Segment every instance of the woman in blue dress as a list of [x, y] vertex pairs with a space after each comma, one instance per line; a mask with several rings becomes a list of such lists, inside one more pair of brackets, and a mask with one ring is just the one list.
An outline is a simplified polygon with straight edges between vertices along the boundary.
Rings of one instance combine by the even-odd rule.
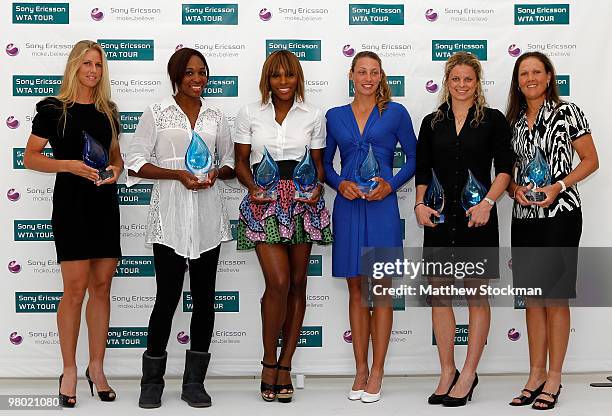
[[[380, 58], [374, 52], [362, 51], [355, 56], [352, 62], [349, 77], [353, 81], [355, 93], [353, 103], [330, 109], [327, 114], [327, 143], [324, 156], [324, 163], [327, 183], [337, 191], [332, 218], [334, 241], [332, 252], [332, 276], [347, 278], [349, 293], [349, 315], [353, 348], [356, 364], [356, 376], [348, 399], [369, 402], [379, 401], [384, 371], [384, 363], [392, 327], [393, 313], [391, 305], [387, 304], [371, 308], [362, 303], [362, 280], [367, 284], [367, 278], [361, 275], [359, 268], [362, 249], [368, 247], [402, 247], [401, 224], [396, 191], [412, 177], [415, 169], [416, 149], [416, 140], [410, 116], [402, 105], [391, 101], [391, 94]], [[373, 179], [379, 184], [366, 195], [362, 192], [356, 182], [355, 174], [366, 157], [370, 146], [380, 167], [380, 176]], [[394, 154], [398, 141], [406, 156], [406, 162], [394, 177], [393, 172]], [[337, 147], [339, 148], [342, 168], [339, 174], [334, 168], [333, 162]], [[371, 371], [368, 366], [368, 349], [370, 335], [373, 343], [373, 359]]]

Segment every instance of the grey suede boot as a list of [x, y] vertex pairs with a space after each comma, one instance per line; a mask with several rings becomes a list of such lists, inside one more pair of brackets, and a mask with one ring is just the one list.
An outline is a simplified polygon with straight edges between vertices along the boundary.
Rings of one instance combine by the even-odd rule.
[[142, 357], [142, 370], [141, 389], [139, 401], [139, 407], [144, 408], [157, 408], [161, 406], [161, 398], [165, 384], [163, 378], [166, 369], [167, 355], [166, 351], [162, 357], [154, 357], [147, 355], [146, 350]]
[[212, 404], [210, 395], [206, 391], [203, 384], [209, 363], [211, 354], [207, 352], [200, 352], [188, 350], [186, 352], [185, 369], [183, 379], [181, 399], [185, 401], [192, 407], [208, 407]]

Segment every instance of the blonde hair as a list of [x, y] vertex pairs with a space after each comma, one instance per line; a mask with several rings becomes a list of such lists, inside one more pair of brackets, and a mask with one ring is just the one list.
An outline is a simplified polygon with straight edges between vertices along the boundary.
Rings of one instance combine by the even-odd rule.
[[270, 79], [274, 74], [278, 74], [282, 67], [286, 75], [295, 75], [297, 78], [297, 84], [295, 96], [299, 102], [304, 102], [304, 93], [305, 91], [303, 71], [299, 59], [291, 52], [287, 50], [279, 50], [270, 54], [266, 59], [262, 68], [259, 86], [262, 104], [267, 104], [271, 97], [271, 92]]
[[[450, 73], [457, 65], [466, 65], [470, 67], [474, 70], [476, 77], [476, 90], [474, 96], [475, 112], [474, 117], [470, 124], [473, 127], [477, 127], [484, 118], [484, 109], [487, 104], [482, 88], [481, 82], [482, 76], [482, 68], [480, 62], [476, 56], [467, 52], [461, 51], [452, 55], [447, 61], [445, 65], [445, 72], [443, 82], [443, 87], [440, 96], [440, 104], [446, 103], [450, 109], [451, 105], [451, 96], [447, 84]], [[443, 119], [445, 115], [441, 109], [437, 109], [431, 123], [432, 130], [435, 124]]]
[[59, 93], [56, 97], [61, 103], [62, 109], [62, 114], [65, 130], [67, 118], [67, 109], [75, 103], [78, 97], [79, 85], [77, 74], [83, 61], [85, 54], [90, 50], [95, 50], [100, 53], [102, 64], [102, 74], [100, 80], [94, 89], [92, 98], [95, 105], [96, 110], [105, 114], [111, 126], [112, 134], [111, 147], [118, 144], [119, 124], [116, 104], [111, 101], [111, 91], [107, 60], [104, 51], [100, 45], [95, 42], [88, 40], [81, 40], [74, 45], [69, 55]]
[[381, 79], [378, 86], [376, 93], [376, 105], [381, 115], [386, 106], [386, 104], [392, 101], [391, 96], [391, 92], [390, 88], [388, 84], [387, 76], [382, 67], [382, 63], [381, 59], [375, 52], [369, 51], [361, 51], [355, 55], [352, 61], [350, 71], [354, 72], [355, 67], [358, 60], [362, 58], [368, 58], [373, 59], [377, 61], [380, 67], [381, 73]]

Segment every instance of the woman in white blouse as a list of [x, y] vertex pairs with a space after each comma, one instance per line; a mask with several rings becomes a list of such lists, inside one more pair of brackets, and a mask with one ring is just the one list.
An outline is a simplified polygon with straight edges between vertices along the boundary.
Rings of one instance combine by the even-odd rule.
[[[194, 408], [211, 406], [211, 399], [204, 388], [203, 383], [210, 358], [209, 348], [214, 324], [214, 301], [216, 272], [221, 241], [231, 240], [228, 218], [215, 179], [230, 179], [235, 176], [233, 147], [227, 122], [222, 112], [200, 97], [208, 81], [209, 70], [204, 56], [195, 49], [183, 48], [174, 53], [168, 63], [168, 73], [173, 87], [174, 95], [150, 106], [144, 111], [134, 135], [127, 145], [126, 165], [129, 173], [127, 186], [138, 183], [140, 178], [155, 179], [147, 225], [146, 244], [153, 244], [157, 289], [156, 298], [149, 322], [146, 350], [143, 355], [143, 370], [139, 406], [145, 408], [160, 407], [164, 383], [163, 378], [167, 359], [166, 349], [171, 329], [172, 319], [181, 295], [185, 270], [188, 262], [193, 309], [190, 328], [191, 348], [187, 350], [181, 398]], [[192, 138], [192, 132], [196, 132], [203, 138], [212, 154], [217, 153], [220, 160], [219, 167], [210, 171], [207, 181], [201, 181], [185, 167], [185, 154]]]
[[[255, 249], [263, 272], [266, 288], [261, 302], [264, 350], [261, 389], [262, 400], [288, 402], [292, 400], [291, 365], [305, 312], [307, 269], [312, 243], [331, 244], [330, 218], [322, 196], [324, 175], [322, 155], [325, 144], [325, 123], [322, 111], [304, 102], [304, 76], [299, 60], [290, 51], [282, 50], [269, 55], [262, 68], [260, 83], [261, 100], [244, 107], [239, 111], [235, 124], [236, 175], [249, 192], [240, 205], [240, 217], [238, 227], [238, 250]], [[296, 199], [292, 177], [294, 168], [304, 156], [307, 145], [317, 170], [318, 183], [310, 199]], [[280, 173], [276, 199], [264, 198], [253, 177], [263, 156], [264, 145], [278, 165]], [[280, 354], [277, 358], [277, 342], [281, 331], [283, 340]]]

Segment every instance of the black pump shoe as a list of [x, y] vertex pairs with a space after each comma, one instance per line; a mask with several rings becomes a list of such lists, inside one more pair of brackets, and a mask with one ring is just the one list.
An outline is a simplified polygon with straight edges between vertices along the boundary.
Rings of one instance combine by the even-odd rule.
[[448, 396], [448, 395], [458, 380], [460, 375], [460, 372], [456, 369], [454, 378], [446, 394], [431, 394], [428, 399], [428, 403], [431, 405], [437, 405], [442, 404], [444, 397]]
[[[508, 404], [514, 406], [524, 406], [532, 404], [536, 397], [542, 393], [545, 383], [544, 381], [539, 387], [534, 390], [525, 389], [521, 390], [521, 395], [513, 399], [513, 400], [518, 398], [519, 402], [515, 402], [513, 401]], [[525, 392], [530, 394], [530, 396], [525, 396]]]
[[61, 388], [61, 384], [63, 379], [63, 374], [61, 374], [59, 378], [59, 381], [58, 394], [61, 404], [62, 407], [70, 408], [74, 408], [76, 404], [76, 394], [75, 396], [71, 396], [65, 395], [60, 392]]
[[478, 377], [475, 373], [475, 378], [469, 391], [467, 395], [459, 398], [448, 395], [444, 398], [442, 402], [443, 406], [448, 407], [456, 407], [465, 406], [467, 403], [467, 401], [471, 401], [474, 389], [478, 383]]
[[[98, 391], [96, 386], [97, 393], [101, 401], [108, 402], [114, 401], [116, 399], [116, 395], [115, 391], [111, 388], [110, 390], [102, 391]], [[87, 367], [85, 374], [86, 377], [90, 388], [91, 394], [93, 396], [94, 396], [93, 389], [94, 384], [90, 377], [89, 372], [89, 367]]]

